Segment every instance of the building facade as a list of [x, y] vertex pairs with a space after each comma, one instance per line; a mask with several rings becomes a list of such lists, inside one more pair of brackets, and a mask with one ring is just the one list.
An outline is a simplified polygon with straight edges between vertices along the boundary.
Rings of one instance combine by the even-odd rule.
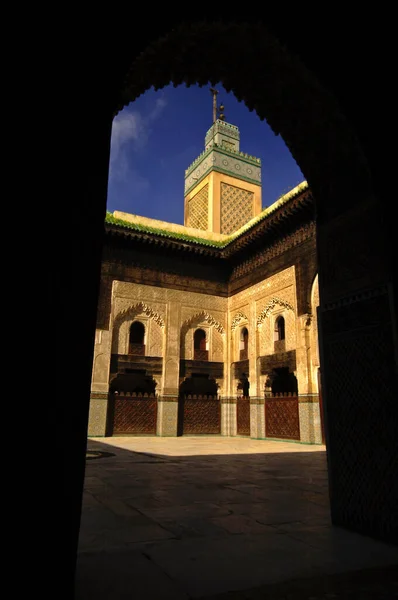
[[167, 436], [204, 434], [241, 435], [259, 439], [286, 439], [309, 443], [324, 442], [317, 324], [318, 288], [314, 204], [310, 189], [305, 181], [262, 211], [260, 159], [240, 151], [239, 128], [217, 118], [206, 135], [204, 151], [185, 172], [184, 226], [118, 212], [107, 215], [97, 318], [88, 435], [93, 436], [140, 434]]

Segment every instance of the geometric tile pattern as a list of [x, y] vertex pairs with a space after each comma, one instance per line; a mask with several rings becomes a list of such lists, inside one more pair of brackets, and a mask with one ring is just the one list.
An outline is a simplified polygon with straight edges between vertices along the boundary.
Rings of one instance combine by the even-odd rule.
[[320, 411], [319, 402], [313, 402], [299, 402], [299, 409], [300, 431], [300, 441], [305, 443], [320, 444], [322, 443], [322, 437], [320, 419]]
[[187, 226], [190, 227], [203, 230], [207, 230], [208, 226], [208, 184], [206, 184], [198, 193], [189, 200], [188, 207], [188, 215]]
[[95, 398], [91, 397], [90, 403], [89, 416], [88, 431], [88, 435], [93, 437], [106, 435], [106, 424], [108, 403], [107, 394], [104, 394], [104, 398]]
[[237, 230], [249, 221], [253, 216], [253, 203], [254, 193], [244, 189], [227, 184], [221, 182], [221, 234], [229, 234]]

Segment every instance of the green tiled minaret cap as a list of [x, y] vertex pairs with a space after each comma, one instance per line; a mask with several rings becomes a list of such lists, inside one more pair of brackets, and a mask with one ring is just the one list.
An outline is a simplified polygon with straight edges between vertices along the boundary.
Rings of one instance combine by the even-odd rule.
[[217, 119], [210, 129], [207, 131], [205, 139], [205, 149], [206, 149], [215, 144], [228, 150], [235, 152], [239, 152], [240, 133], [238, 127], [219, 119]]

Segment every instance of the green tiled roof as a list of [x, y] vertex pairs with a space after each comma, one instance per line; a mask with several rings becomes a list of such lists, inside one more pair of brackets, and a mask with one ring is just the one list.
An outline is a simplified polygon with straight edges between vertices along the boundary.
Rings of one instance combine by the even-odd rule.
[[144, 233], [154, 234], [168, 238], [173, 239], [214, 247], [223, 247], [229, 240], [218, 241], [197, 237], [190, 235], [161, 229], [137, 223], [134, 223], [117, 218], [115, 218], [111, 212], [107, 212], [105, 220], [106, 224], [116, 225]]
[[211, 240], [197, 236], [193, 236], [188, 234], [175, 232], [138, 223], [134, 223], [114, 217], [112, 213], [107, 212], [105, 220], [106, 224], [119, 226], [139, 232], [153, 234], [174, 240], [184, 241], [214, 248], [224, 248], [235, 240], [244, 234], [273, 213], [282, 206], [290, 199], [296, 196], [300, 193], [308, 189], [308, 183], [304, 181], [289, 192], [283, 195], [272, 204], [242, 227], [225, 239], [219, 241], [215, 240]]

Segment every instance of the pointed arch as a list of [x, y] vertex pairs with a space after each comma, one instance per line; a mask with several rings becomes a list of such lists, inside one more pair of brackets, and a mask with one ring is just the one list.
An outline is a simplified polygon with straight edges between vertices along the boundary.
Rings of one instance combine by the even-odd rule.
[[143, 313], [157, 323], [160, 327], [164, 328], [165, 325], [164, 318], [160, 315], [148, 305], [141, 301], [125, 309], [118, 314], [115, 319], [114, 325], [119, 324], [127, 318], [133, 318], [138, 315]]
[[222, 324], [206, 311], [200, 311], [187, 319], [182, 325], [181, 330], [188, 330], [192, 325], [200, 323], [204, 321], [208, 323], [209, 325], [213, 327], [222, 334], [225, 334], [225, 330]]
[[238, 325], [239, 323], [243, 321], [248, 322], [248, 317], [241, 311], [239, 311], [234, 317], [232, 320], [231, 324], [231, 328], [233, 332], [234, 331]]
[[270, 313], [276, 305], [279, 305], [290, 310], [294, 312], [294, 308], [289, 302], [282, 299], [278, 297], [273, 297], [267, 304], [260, 314], [257, 319], [257, 327], [261, 325], [265, 319], [269, 316]]

